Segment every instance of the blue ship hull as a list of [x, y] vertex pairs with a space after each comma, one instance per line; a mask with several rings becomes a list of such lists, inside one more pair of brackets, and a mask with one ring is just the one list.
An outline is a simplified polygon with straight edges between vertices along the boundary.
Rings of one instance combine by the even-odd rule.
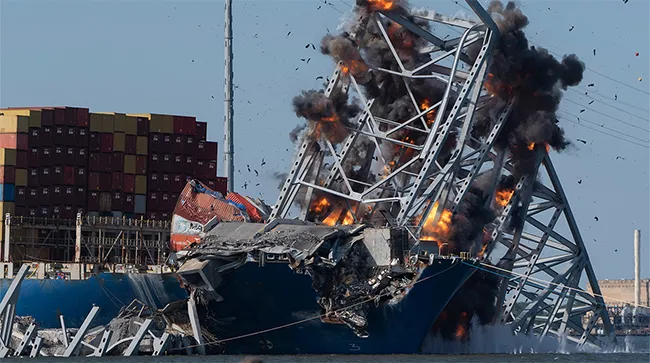
[[[85, 280], [27, 279], [23, 280], [20, 291], [16, 312], [18, 316], [33, 316], [41, 328], [60, 328], [59, 314], [63, 314], [67, 327], [75, 328], [80, 326], [94, 304], [100, 307], [100, 311], [93, 321], [93, 325], [102, 325], [106, 324], [119, 313], [121, 307], [130, 303], [133, 299], [137, 299], [150, 306], [160, 308], [164, 307], [167, 303], [188, 298], [187, 294], [174, 274], [137, 274], [101, 273]], [[4, 296], [12, 281], [11, 279], [0, 279], [0, 297]]]
[[430, 328], [453, 295], [476, 270], [471, 266], [455, 260], [437, 260], [423, 271], [418, 281], [401, 301], [393, 305], [383, 304], [377, 307], [373, 304], [368, 314], [368, 338], [361, 338], [354, 334], [350, 328], [343, 324], [322, 323], [320, 318], [310, 319], [321, 314], [310, 276], [296, 274], [284, 263], [269, 263], [262, 267], [256, 262], [250, 262], [224, 275], [223, 282], [216, 290], [225, 300], [210, 303], [210, 315], [220, 322], [218, 331], [213, 331], [218, 338], [225, 341], [224, 350], [225, 354], [415, 354], [420, 352], [422, 344]]

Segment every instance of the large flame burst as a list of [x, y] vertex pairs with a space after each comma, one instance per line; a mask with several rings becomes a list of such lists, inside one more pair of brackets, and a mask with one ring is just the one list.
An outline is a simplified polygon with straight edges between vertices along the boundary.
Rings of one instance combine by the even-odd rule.
[[425, 241], [435, 241], [440, 248], [444, 242], [446, 243], [451, 231], [452, 217], [452, 211], [445, 209], [441, 212], [440, 218], [437, 223], [433, 223], [435, 218], [439, 204], [436, 200], [422, 227], [420, 240]]

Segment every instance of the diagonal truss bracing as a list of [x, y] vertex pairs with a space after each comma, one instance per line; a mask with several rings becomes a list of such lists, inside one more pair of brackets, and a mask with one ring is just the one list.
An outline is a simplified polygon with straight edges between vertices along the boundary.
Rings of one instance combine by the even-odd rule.
[[[388, 74], [405, 88], [412, 115], [404, 119], [390, 119], [379, 98], [368, 98], [363, 89], [364, 80], [354, 74], [343, 61], [338, 63], [325, 88], [324, 95], [329, 98], [338, 93], [353, 94], [361, 102], [362, 110], [346, 128], [347, 136], [338, 144], [323, 138], [306, 137], [301, 141], [270, 218], [286, 218], [298, 211], [298, 219], [310, 219], [310, 207], [319, 195], [333, 198], [344, 204], [353, 222], [405, 227], [418, 247], [425, 247], [421, 232], [425, 222], [438, 223], [444, 210], [456, 212], [467, 196], [469, 189], [478, 178], [490, 181], [488, 202], [493, 201], [500, 178], [514, 174], [509, 152], [496, 148], [495, 143], [516, 101], [516, 95], [503, 105], [486, 137], [475, 138], [471, 132], [475, 115], [491, 96], [483, 86], [493, 48], [500, 35], [496, 26], [485, 10], [475, 0], [466, 0], [479, 20], [469, 21], [422, 13], [416, 16], [419, 20], [460, 29], [460, 37], [444, 41], [430, 30], [395, 12], [378, 10], [366, 19], [366, 26], [375, 26], [393, 57], [395, 66], [390, 69], [375, 67], [368, 71], [374, 75]], [[535, 172], [520, 177], [507, 204], [496, 208], [497, 218], [485, 228], [489, 232], [482, 251], [469, 251], [472, 255], [481, 257], [487, 266], [493, 263], [510, 277], [502, 285], [499, 304], [504, 303], [500, 321], [511, 325], [514, 333], [563, 336], [570, 332], [568, 339], [582, 345], [586, 343], [601, 345], [603, 340], [595, 336], [593, 328], [599, 320], [606, 334], [611, 334], [611, 326], [602, 298], [588, 293], [581, 286], [586, 282], [598, 296], [600, 292], [588, 255], [558, 176], [543, 145], [535, 147]], [[404, 63], [386, 27], [388, 21], [397, 23], [426, 42], [418, 51], [430, 57], [419, 64]], [[440, 100], [424, 105], [413, 90], [413, 81], [423, 79], [437, 80], [444, 91]], [[350, 159], [360, 159], [360, 149], [366, 150], [365, 162], [351, 167]], [[588, 313], [592, 317], [586, 325], [579, 318]], [[456, 140], [451, 149], [447, 142], [451, 137]], [[403, 138], [406, 131], [418, 138]], [[468, 51], [470, 47], [476, 50], [471, 58]]]

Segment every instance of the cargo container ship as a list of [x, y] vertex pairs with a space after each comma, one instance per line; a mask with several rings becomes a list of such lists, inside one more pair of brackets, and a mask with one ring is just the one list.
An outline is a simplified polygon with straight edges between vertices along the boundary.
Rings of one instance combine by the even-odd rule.
[[98, 321], [112, 317], [119, 306], [137, 298], [148, 304], [160, 307], [169, 302], [186, 296], [173, 274], [164, 268], [169, 249], [169, 221], [179, 193], [190, 178], [200, 180], [212, 189], [225, 193], [226, 179], [216, 177], [218, 150], [217, 142], [207, 141], [207, 122], [196, 121], [196, 117], [153, 114], [97, 113], [80, 107], [24, 107], [0, 109], [0, 218], [3, 223], [0, 236], [3, 245], [0, 272], [0, 293], [4, 293], [10, 279], [21, 263], [31, 263], [33, 274], [24, 281], [17, 314], [33, 315], [43, 327], [58, 326], [57, 312], [63, 314], [70, 328], [81, 322], [94, 302], [102, 308]]

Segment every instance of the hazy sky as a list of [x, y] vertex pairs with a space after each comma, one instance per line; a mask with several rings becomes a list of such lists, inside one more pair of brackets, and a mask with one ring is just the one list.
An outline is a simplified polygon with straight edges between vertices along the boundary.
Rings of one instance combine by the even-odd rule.
[[[0, 0], [0, 107], [62, 105], [90, 107], [91, 111], [187, 114], [208, 122], [208, 138], [221, 142], [223, 126], [223, 1], [163, 1], [159, 0], [55, 1]], [[570, 140], [585, 139], [561, 154], [551, 153], [599, 278], [632, 278], [632, 229], [642, 229], [643, 276], [650, 276], [649, 213], [649, 92], [649, 4], [648, 0], [613, 1], [535, 1], [520, 2], [531, 23], [526, 31], [531, 41], [559, 55], [575, 53], [588, 65], [583, 84], [565, 94], [560, 113], [562, 124]], [[268, 204], [275, 204], [278, 183], [272, 173], [286, 170], [294, 151], [287, 135], [299, 122], [291, 108], [291, 99], [302, 90], [321, 87], [316, 77], [331, 75], [333, 61], [304, 45], [318, 42], [328, 29], [333, 32], [354, 0], [331, 0], [331, 5], [318, 1], [234, 1], [235, 128], [237, 188], [248, 182], [247, 195], [263, 194]], [[468, 11], [448, 0], [410, 2], [449, 14]], [[247, 164], [261, 173], [258, 178], [247, 170]], [[299, 59], [312, 58], [308, 64]], [[260, 167], [262, 157], [268, 164]]]

